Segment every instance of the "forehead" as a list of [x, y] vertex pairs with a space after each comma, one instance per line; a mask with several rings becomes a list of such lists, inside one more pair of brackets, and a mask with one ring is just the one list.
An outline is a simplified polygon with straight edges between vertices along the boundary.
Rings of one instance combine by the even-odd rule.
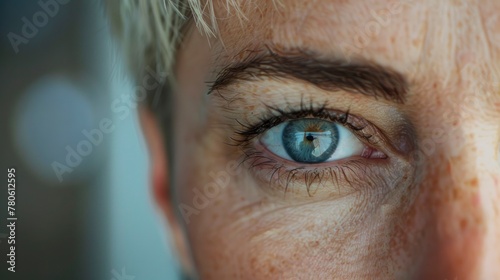
[[242, 18], [233, 10], [227, 11], [227, 0], [219, 0], [215, 3], [219, 19], [220, 45], [225, 58], [232, 60], [240, 58], [246, 50], [258, 50], [268, 45], [284, 48], [299, 48], [313, 51], [325, 56], [362, 57], [404, 72], [416, 71], [415, 66], [427, 73], [431, 72], [435, 75], [445, 76], [454, 71], [460, 71], [466, 64], [473, 63], [497, 80], [500, 62], [500, 1], [494, 0], [470, 1], [448, 0], [439, 1], [409, 0], [330, 1], [326, 0], [308, 1], [295, 0], [269, 1], [248, 1], [240, 5]]

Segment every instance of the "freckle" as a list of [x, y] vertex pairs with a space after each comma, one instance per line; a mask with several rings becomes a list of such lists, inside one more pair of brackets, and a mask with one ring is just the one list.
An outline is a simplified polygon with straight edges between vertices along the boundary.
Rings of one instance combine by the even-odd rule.
[[469, 184], [472, 186], [470, 187], [474, 187], [474, 188], [478, 186], [478, 180], [479, 179], [475, 178], [471, 180]]
[[467, 220], [465, 219], [461, 219], [460, 222], [460, 229], [463, 230], [467, 227]]
[[317, 241], [313, 241], [309, 242], [309, 246], [310, 248], [314, 248], [319, 246], [319, 241], [315, 240]]
[[462, 198], [463, 196], [462, 192], [458, 189], [453, 189], [452, 194], [453, 199], [455, 200], [459, 199], [458, 200]]

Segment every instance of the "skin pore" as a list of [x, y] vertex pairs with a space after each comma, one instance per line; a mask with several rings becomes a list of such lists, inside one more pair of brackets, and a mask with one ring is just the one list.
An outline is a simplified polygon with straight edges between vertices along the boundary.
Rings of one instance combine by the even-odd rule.
[[[234, 11], [228, 13], [224, 1], [215, 1], [219, 32], [217, 38], [202, 36], [193, 23], [188, 27], [178, 53], [175, 71], [176, 85], [174, 92], [174, 135], [169, 136], [175, 152], [167, 164], [153, 128], [147, 124], [145, 129], [152, 155], [155, 193], [174, 230], [184, 227], [187, 238], [176, 237], [183, 255], [190, 247], [193, 265], [201, 279], [495, 279], [500, 277], [500, 169], [498, 157], [500, 146], [500, 2], [495, 0], [459, 1], [404, 0], [336, 1], [251, 1], [240, 6], [244, 19]], [[272, 126], [261, 129], [265, 121], [277, 115], [283, 120], [317, 117], [348, 121], [344, 124], [365, 146], [385, 154], [383, 158], [363, 157], [359, 155], [313, 165], [289, 161], [276, 155], [259, 140]], [[269, 63], [250, 68], [245, 62], [274, 55], [297, 62], [302, 56], [309, 65], [319, 65], [319, 72], [339, 77], [345, 84], [345, 65], [369, 66], [400, 75], [405, 93], [401, 101], [395, 101], [380, 94], [373, 96], [351, 87], [335, 85], [322, 86], [301, 77], [299, 67], [272, 71]], [[227, 69], [241, 72], [230, 80], [210, 89]], [[362, 84], [372, 93], [374, 83], [360, 78]], [[152, 121], [143, 117], [143, 124]]]

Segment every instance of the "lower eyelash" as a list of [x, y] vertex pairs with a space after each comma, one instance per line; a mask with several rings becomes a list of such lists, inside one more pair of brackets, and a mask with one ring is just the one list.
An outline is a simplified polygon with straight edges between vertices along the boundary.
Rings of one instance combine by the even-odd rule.
[[[270, 157], [265, 155], [264, 152], [258, 150], [250, 147], [251, 151], [245, 152], [240, 164], [247, 164], [252, 171], [263, 172], [267, 172], [267, 184], [270, 189], [277, 185], [282, 186], [285, 196], [291, 184], [297, 183], [303, 180], [301, 184], [305, 185], [307, 193], [310, 197], [313, 197], [319, 186], [325, 184], [325, 177], [327, 177], [333, 186], [347, 185], [351, 191], [357, 191], [360, 184], [356, 178], [364, 178], [363, 183], [366, 183], [369, 172], [362, 166], [367, 166], [356, 159], [332, 166], [316, 167], [297, 166], [293, 168], [289, 168], [285, 165]], [[317, 189], [312, 189], [315, 184], [317, 185]], [[337, 190], [340, 195], [340, 188]], [[363, 173], [363, 177], [358, 172]]]

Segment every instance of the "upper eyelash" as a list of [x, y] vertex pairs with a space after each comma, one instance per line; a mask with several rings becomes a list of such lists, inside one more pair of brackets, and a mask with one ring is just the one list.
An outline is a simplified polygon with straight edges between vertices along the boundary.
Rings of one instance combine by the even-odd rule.
[[284, 110], [274, 106], [265, 105], [268, 111], [266, 116], [260, 118], [258, 122], [254, 124], [248, 124], [236, 119], [238, 124], [243, 128], [236, 130], [237, 138], [232, 137], [231, 139], [240, 145], [249, 143], [251, 140], [261, 135], [266, 131], [284, 122], [291, 120], [299, 119], [307, 117], [313, 117], [332, 121], [333, 122], [338, 123], [346, 127], [368, 142], [373, 135], [368, 133], [362, 133], [366, 125], [356, 125], [349, 121], [350, 117], [349, 110], [345, 111], [333, 111], [327, 109], [327, 104], [325, 103], [320, 106], [316, 106], [311, 102], [306, 108], [302, 102], [300, 105], [300, 109], [293, 109], [289, 106]]

